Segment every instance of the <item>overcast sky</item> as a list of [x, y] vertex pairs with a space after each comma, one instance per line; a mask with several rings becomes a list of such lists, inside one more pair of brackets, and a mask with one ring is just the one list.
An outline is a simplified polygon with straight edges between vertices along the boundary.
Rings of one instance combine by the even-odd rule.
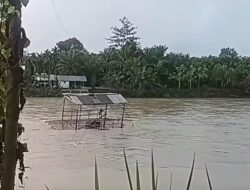
[[162, 44], [167, 46], [171, 52], [179, 52], [188, 53], [194, 56], [211, 55], [218, 55], [221, 48], [226, 47], [234, 47], [240, 55], [250, 55], [250, 0], [54, 0], [55, 10], [53, 4], [53, 0], [31, 0], [27, 8], [23, 9], [23, 24], [32, 43], [28, 50], [39, 52], [53, 47], [58, 41], [73, 37], [77, 37], [90, 52], [99, 52], [109, 45], [105, 40], [111, 33], [110, 28], [119, 24], [118, 19], [125, 16], [138, 27], [138, 33], [142, 47]]

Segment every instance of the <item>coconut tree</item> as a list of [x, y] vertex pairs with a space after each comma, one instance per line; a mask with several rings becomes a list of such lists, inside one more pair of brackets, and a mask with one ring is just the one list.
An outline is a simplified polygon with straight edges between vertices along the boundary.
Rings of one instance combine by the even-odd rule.
[[187, 78], [189, 82], [189, 88], [191, 91], [193, 82], [195, 79], [196, 73], [197, 71], [194, 65], [191, 63], [188, 68], [187, 71]]
[[177, 81], [178, 83], [178, 88], [180, 91], [182, 82], [183, 81], [186, 79], [187, 73], [187, 69], [185, 65], [183, 64], [181, 65], [177, 67], [176, 66], [176, 71], [170, 75], [170, 79], [173, 79]]
[[82, 54], [80, 51], [73, 49], [72, 49], [68, 51], [64, 51], [60, 52], [59, 57], [58, 65], [57, 66], [56, 71], [58, 74], [69, 75], [77, 75], [81, 74], [82, 69], [81, 62], [81, 58]]
[[204, 65], [203, 61], [202, 63], [200, 59], [194, 59], [192, 63], [195, 69], [194, 77], [197, 83], [197, 88], [200, 88], [200, 84], [202, 80], [205, 80], [208, 76], [208, 69], [206, 65], [205, 63]]
[[214, 79], [218, 82], [220, 87], [223, 88], [225, 85], [226, 78], [226, 74], [227, 66], [223, 64], [215, 64], [214, 68], [213, 69], [213, 75], [212, 75]]
[[81, 59], [80, 57], [82, 69], [84, 74], [88, 76], [90, 79], [90, 84], [92, 89], [96, 88], [97, 78], [102, 70], [101, 58], [97, 54], [91, 53], [93, 54], [82, 54]]

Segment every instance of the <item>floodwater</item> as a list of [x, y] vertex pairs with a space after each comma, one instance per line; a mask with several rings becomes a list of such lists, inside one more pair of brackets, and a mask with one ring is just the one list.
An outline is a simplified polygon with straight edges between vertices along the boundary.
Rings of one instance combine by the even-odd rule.
[[52, 190], [87, 190], [94, 189], [94, 159], [96, 154], [98, 165], [100, 190], [129, 190], [128, 182], [125, 170], [122, 149], [126, 148], [133, 180], [135, 185], [135, 164], [137, 159], [139, 161], [142, 189], [151, 190], [150, 155], [152, 147], [154, 151], [156, 169], [159, 175], [159, 190], [168, 189], [171, 171], [173, 175], [173, 189], [185, 189], [189, 175], [194, 151], [196, 154], [196, 161], [191, 190], [209, 189], [205, 172], [205, 163], [207, 163], [214, 189], [227, 190], [250, 190], [250, 101], [246, 99], [129, 99], [129, 112], [135, 126], [122, 129], [115, 129], [104, 131], [93, 130], [67, 131], [54, 131], [47, 125], [46, 121], [60, 118], [62, 99], [58, 98], [28, 99], [25, 110], [22, 114], [21, 120], [26, 129], [23, 140], [28, 143], [30, 153], [25, 154], [26, 166], [31, 167], [26, 171], [25, 189], [44, 190], [46, 185]]

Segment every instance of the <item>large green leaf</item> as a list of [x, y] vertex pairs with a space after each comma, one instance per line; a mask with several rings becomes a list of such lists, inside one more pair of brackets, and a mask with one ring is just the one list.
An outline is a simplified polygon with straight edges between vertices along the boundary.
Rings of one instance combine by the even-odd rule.
[[10, 6], [9, 8], [8, 6], [8, 9], [7, 13], [10, 14], [14, 13], [15, 11], [15, 7], [14, 6]]

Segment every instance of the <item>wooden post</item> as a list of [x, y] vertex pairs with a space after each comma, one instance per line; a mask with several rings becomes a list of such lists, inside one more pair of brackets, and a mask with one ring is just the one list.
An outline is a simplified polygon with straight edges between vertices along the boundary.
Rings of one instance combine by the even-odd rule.
[[122, 115], [121, 128], [123, 128], [124, 117], [125, 111], [125, 104], [123, 104], [123, 110]]
[[[19, 106], [20, 100], [20, 85], [23, 79], [23, 72], [19, 63], [20, 63], [22, 46], [21, 45], [21, 19], [16, 12], [10, 18], [7, 22], [6, 26], [8, 26], [7, 32], [6, 34], [10, 44], [11, 56], [8, 60], [8, 67], [7, 91], [6, 119], [5, 140], [4, 152], [3, 161], [3, 169], [1, 185], [1, 190], [14, 190], [15, 179], [15, 175], [17, 159], [17, 128], [20, 110]], [[21, 1], [17, 0], [9, 0], [11, 6], [14, 6], [15, 10], [21, 13]]]
[[107, 113], [107, 109], [108, 105], [106, 103], [105, 112], [104, 119], [103, 128], [104, 130], [106, 123]]

